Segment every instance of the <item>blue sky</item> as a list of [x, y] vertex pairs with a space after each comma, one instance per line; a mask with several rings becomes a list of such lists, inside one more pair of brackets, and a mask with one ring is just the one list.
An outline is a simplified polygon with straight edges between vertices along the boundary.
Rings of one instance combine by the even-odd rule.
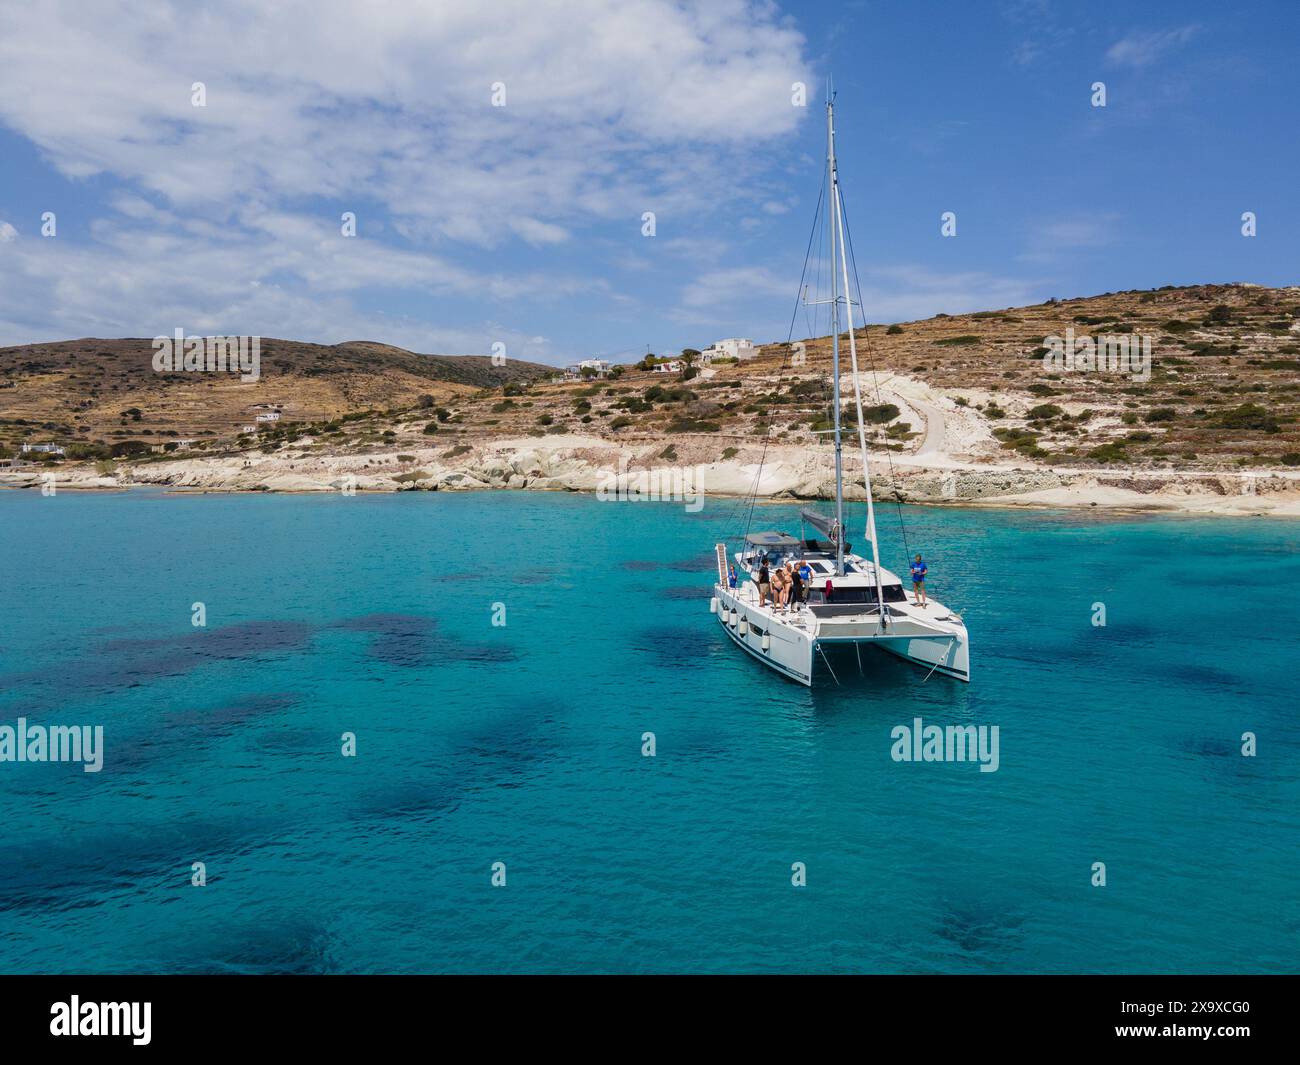
[[[821, 176], [824, 78], [834, 73], [841, 166], [869, 321], [892, 321], [1139, 287], [1233, 280], [1279, 285], [1300, 283], [1299, 4], [1008, 1], [1000, 3], [788, 3], [571, 0], [547, 7], [531, 2], [197, 4], [108, 2], [5, 6], [0, 12], [0, 345], [86, 336], [153, 336], [174, 331], [244, 333], [326, 342], [371, 338], [426, 352], [485, 353], [501, 341], [510, 355], [558, 364], [589, 356], [629, 358], [743, 334], [760, 341], [785, 338]], [[808, 83], [808, 107], [791, 106], [792, 82]], [[957, 236], [940, 236], [942, 212], [957, 214]], [[1241, 236], [1242, 212], [1257, 214], [1258, 236]], [[357, 236], [340, 234], [342, 212], [357, 214]], [[44, 211], [56, 213], [57, 235], [40, 235]], [[1095, 81], [1106, 83], [1107, 107], [1091, 106]], [[191, 85], [202, 81], [207, 106], [193, 107]], [[655, 236], [641, 235], [645, 211], [655, 212]], [[496, 82], [505, 84], [505, 106], [491, 103]]]

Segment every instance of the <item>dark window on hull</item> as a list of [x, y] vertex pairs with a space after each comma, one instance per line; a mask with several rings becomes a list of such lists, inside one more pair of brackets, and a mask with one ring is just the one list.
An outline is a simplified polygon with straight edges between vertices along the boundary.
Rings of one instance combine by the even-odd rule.
[[[862, 604], [877, 605], [876, 587], [849, 587], [835, 588], [830, 598], [826, 597], [824, 587], [811, 589], [808, 598], [810, 604], [830, 603], [839, 604]], [[907, 602], [902, 584], [888, 584], [883, 586], [884, 599], [885, 603], [896, 603]]]

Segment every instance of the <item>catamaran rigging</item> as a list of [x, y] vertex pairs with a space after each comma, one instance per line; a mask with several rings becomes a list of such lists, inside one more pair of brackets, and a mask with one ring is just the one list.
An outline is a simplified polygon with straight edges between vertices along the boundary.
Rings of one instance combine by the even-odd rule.
[[[969, 643], [962, 618], [934, 601], [909, 600], [900, 580], [881, 567], [853, 316], [844, 210], [836, 156], [833, 95], [826, 104], [827, 155], [825, 188], [829, 234], [831, 299], [810, 302], [806, 295], [807, 258], [800, 282], [800, 302], [806, 306], [829, 304], [831, 320], [835, 519], [805, 508], [800, 517], [828, 539], [794, 538], [780, 531], [749, 533], [766, 458], [766, 441], [752, 491], [743, 549], [734, 556], [741, 572], [752, 578], [732, 588], [725, 571], [725, 546], [718, 543], [719, 577], [710, 606], [733, 641], [778, 671], [811, 686], [816, 653], [838, 684], [826, 650], [853, 645], [860, 665], [863, 642], [961, 680], [969, 680]], [[865, 535], [870, 548], [870, 559], [854, 554], [846, 541], [840, 363], [842, 326], [846, 326], [866, 507]], [[791, 581], [791, 587], [803, 588], [803, 597], [794, 603], [768, 604], [768, 589], [757, 583], [775, 566], [795, 567], [804, 579]], [[821, 589], [808, 584], [812, 575], [825, 582]]]

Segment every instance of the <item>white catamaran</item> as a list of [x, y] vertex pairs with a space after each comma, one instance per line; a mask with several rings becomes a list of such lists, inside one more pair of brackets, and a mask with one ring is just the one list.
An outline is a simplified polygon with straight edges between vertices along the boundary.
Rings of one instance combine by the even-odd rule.
[[[800, 537], [778, 531], [746, 532], [742, 549], [734, 554], [737, 572], [736, 588], [731, 587], [726, 546], [716, 544], [717, 580], [710, 606], [728, 637], [754, 657], [788, 677], [811, 687], [819, 661], [838, 683], [832, 658], [854, 661], [862, 668], [862, 645], [872, 646], [965, 682], [970, 680], [969, 643], [963, 619], [933, 599], [923, 603], [894, 574], [880, 566], [853, 320], [842, 201], [836, 164], [833, 100], [827, 100], [827, 170], [831, 276], [831, 332], [833, 339], [833, 379], [835, 482], [835, 517], [802, 510]], [[845, 540], [840, 391], [840, 358], [841, 306], [846, 324], [866, 496], [866, 537], [871, 557], [853, 553]], [[778, 608], [760, 590], [758, 577], [790, 562], [812, 574], [803, 581], [805, 601]], [[805, 536], [805, 522], [819, 535]]]

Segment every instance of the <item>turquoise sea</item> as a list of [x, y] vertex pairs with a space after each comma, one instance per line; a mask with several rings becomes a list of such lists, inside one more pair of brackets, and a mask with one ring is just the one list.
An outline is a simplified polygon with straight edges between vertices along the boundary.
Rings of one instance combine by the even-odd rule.
[[[268, 496], [0, 492], [0, 723], [103, 724], [105, 767], [0, 762], [0, 972], [1297, 972], [1300, 932], [1296, 863], [1300, 829], [1300, 523], [906, 508], [908, 546], [928, 557], [933, 596], [963, 612], [972, 636], [973, 683], [969, 687], [875, 653], [841, 685], [805, 690], [764, 669], [727, 642], [707, 610], [714, 540], [735, 530], [733, 500], [709, 500], [697, 514], [676, 505], [530, 493]], [[890, 730], [919, 716], [927, 723], [999, 725], [1001, 767], [892, 761]], [[880, 514], [886, 565], [906, 571], [893, 508]], [[797, 506], [759, 506], [755, 526], [796, 528]], [[191, 886], [192, 862], [206, 863], [206, 887]], [[806, 863], [807, 887], [791, 886], [794, 862]], [[342, 733], [356, 734], [356, 757], [341, 756]], [[1257, 736], [1257, 755], [1241, 756], [1244, 732]], [[1093, 887], [1093, 862], [1105, 862], [1106, 886]], [[206, 628], [191, 625], [194, 603], [205, 605]], [[491, 885], [495, 862], [505, 863], [506, 886]], [[654, 733], [657, 754], [643, 757], [643, 733]]]

